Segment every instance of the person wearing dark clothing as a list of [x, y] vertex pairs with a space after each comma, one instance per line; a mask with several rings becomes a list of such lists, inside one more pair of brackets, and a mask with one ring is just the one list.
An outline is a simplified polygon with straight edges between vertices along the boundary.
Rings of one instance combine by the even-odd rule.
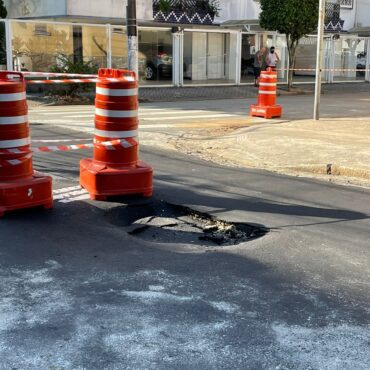
[[277, 64], [280, 60], [279, 56], [278, 55], [275, 51], [275, 47], [272, 46], [270, 49], [269, 53], [266, 56], [266, 69], [269, 68], [273, 69], [271, 70], [276, 70]]
[[263, 46], [259, 51], [255, 53], [254, 60], [253, 68], [254, 70], [254, 85], [257, 86], [258, 86], [261, 69], [262, 69], [263, 59], [266, 50]]

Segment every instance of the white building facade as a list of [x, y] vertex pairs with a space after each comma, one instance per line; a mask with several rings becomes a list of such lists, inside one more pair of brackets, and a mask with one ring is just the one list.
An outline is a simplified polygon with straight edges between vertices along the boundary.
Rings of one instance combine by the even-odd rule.
[[[220, 0], [220, 12], [214, 17], [201, 9], [189, 8], [186, 14], [175, 10], [166, 11], [161, 8], [158, 0], [137, 0], [137, 16], [139, 23], [139, 77], [142, 86], [235, 85], [253, 83], [253, 61], [255, 52], [263, 46], [275, 46], [280, 55], [279, 80], [285, 83], [287, 76], [286, 69], [288, 65], [285, 36], [260, 29], [258, 19], [260, 11], [259, 0]], [[6, 53], [0, 53], [0, 65], [5, 69], [36, 71], [48, 71], [54, 67], [62, 66], [66, 58], [71, 62], [83, 62], [95, 67], [127, 68], [126, 0], [5, 0], [9, 19], [2, 21]], [[348, 81], [369, 81], [369, 39], [366, 33], [370, 27], [370, 0], [327, 0], [336, 3], [333, 9], [340, 10], [340, 23], [338, 13], [331, 26], [339, 25], [341, 32], [329, 32], [325, 38], [325, 67], [324, 78], [327, 82]], [[299, 48], [296, 67], [306, 71], [296, 71], [296, 82], [313, 82], [316, 47], [316, 36], [311, 36], [303, 39]]]

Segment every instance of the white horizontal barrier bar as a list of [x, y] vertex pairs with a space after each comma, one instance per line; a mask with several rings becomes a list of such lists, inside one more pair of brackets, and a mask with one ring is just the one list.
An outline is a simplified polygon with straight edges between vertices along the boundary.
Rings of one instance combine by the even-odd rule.
[[116, 96], [114, 97], [121, 96], [126, 97], [131, 96], [135, 96], [138, 94], [138, 90], [137, 88], [131, 89], [113, 89], [97, 87], [96, 89], [96, 93], [101, 95], [108, 96]]
[[6, 94], [0, 93], [0, 102], [8, 102], [17, 101], [26, 100], [26, 92], [22, 92], [20, 93], [14, 93]]
[[28, 145], [32, 142], [31, 141], [29, 137], [27, 138], [15, 140], [0, 140], [0, 148], [12, 148], [24, 146]]
[[114, 118], [134, 118], [138, 116], [138, 111], [136, 110], [122, 110], [124, 111], [118, 110], [106, 110], [98, 108], [95, 108], [95, 114], [100, 116]]
[[275, 95], [276, 93], [276, 91], [265, 91], [261, 90], [257, 93], [264, 95]]
[[0, 117], [0, 125], [5, 125], [20, 124], [27, 123], [28, 121], [28, 116], [26, 115], [24, 116], [18, 116], [4, 117]]
[[138, 130], [126, 131], [110, 131], [95, 129], [95, 135], [100, 137], [109, 138], [117, 138], [121, 139], [122, 138], [132, 138], [137, 136], [138, 134]]

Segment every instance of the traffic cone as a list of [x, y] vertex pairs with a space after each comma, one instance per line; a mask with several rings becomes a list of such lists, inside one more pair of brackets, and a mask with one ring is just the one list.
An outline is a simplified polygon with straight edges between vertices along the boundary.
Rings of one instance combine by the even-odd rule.
[[0, 73], [0, 218], [6, 212], [12, 210], [42, 206], [46, 209], [52, 208], [53, 203], [52, 194], [52, 178], [33, 171], [32, 156], [30, 146], [30, 142], [28, 118], [28, 110], [26, 98], [26, 84], [22, 73], [2, 71]]
[[269, 67], [266, 71], [262, 71], [260, 77], [259, 88], [259, 92], [257, 105], [252, 105], [250, 108], [250, 115], [253, 116], [262, 117], [268, 119], [281, 117], [282, 113], [282, 108], [280, 105], [276, 105], [277, 78], [277, 73], [270, 68]]
[[132, 194], [140, 194], [149, 198], [152, 194], [152, 180], [153, 172], [152, 168], [138, 159], [138, 85], [134, 72], [125, 70], [107, 69], [100, 69], [98, 73], [98, 79], [96, 87], [94, 154], [93, 159], [83, 159], [80, 163], [80, 185], [90, 193], [91, 199], [104, 200], [109, 196]]

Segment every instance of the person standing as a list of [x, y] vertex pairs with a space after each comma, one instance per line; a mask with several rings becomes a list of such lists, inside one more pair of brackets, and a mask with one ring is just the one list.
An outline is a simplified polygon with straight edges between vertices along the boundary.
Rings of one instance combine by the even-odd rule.
[[254, 86], [256, 86], [257, 87], [259, 83], [259, 79], [261, 70], [262, 69], [263, 59], [266, 49], [265, 47], [262, 47], [259, 51], [255, 53], [254, 60], [253, 68], [254, 72]]
[[273, 69], [271, 70], [276, 70], [277, 64], [280, 60], [279, 56], [278, 55], [275, 51], [275, 47], [273, 45], [270, 49], [269, 53], [266, 56], [265, 63], [266, 61], [266, 69], [269, 68]]

